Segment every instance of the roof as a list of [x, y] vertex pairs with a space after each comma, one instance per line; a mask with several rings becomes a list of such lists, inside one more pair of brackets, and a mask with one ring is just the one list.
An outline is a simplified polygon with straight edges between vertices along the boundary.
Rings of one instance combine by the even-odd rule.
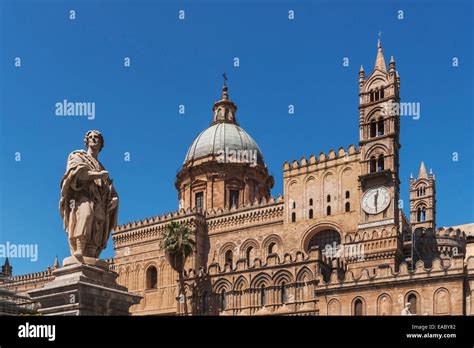
[[[246, 131], [236, 124], [223, 122], [214, 124], [200, 133], [195, 139], [189, 148], [184, 162], [201, 158], [212, 155], [219, 156], [225, 152], [236, 151], [236, 155], [242, 159], [244, 155], [250, 162], [256, 156], [257, 164], [264, 164], [262, 152], [255, 141]], [[239, 151], [245, 151], [239, 153]]]

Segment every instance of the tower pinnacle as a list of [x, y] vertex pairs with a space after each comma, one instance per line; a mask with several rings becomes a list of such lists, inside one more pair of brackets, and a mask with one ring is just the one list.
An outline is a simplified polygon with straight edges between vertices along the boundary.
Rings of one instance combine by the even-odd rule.
[[427, 174], [425, 166], [423, 161], [422, 160], [420, 167], [418, 175], [418, 179], [422, 178], [427, 179]]
[[378, 48], [378, 50], [376, 58], [375, 65], [374, 69], [376, 69], [386, 73], [387, 72], [386, 67], [386, 65], [383, 53], [381, 41], [380, 37], [381, 33], [379, 31], [379, 37], [377, 46]]

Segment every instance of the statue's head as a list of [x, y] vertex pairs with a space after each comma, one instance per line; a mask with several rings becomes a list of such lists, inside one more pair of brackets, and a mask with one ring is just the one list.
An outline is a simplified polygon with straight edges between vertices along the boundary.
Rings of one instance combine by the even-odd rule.
[[101, 151], [104, 146], [104, 139], [102, 135], [99, 131], [95, 130], [90, 130], [85, 134], [84, 141], [86, 148], [98, 149], [99, 153]]

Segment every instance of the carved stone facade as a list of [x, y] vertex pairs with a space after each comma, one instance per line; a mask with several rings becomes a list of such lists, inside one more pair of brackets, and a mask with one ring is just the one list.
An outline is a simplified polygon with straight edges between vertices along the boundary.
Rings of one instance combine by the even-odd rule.
[[417, 179], [410, 180], [410, 220], [405, 216], [400, 206], [399, 151], [400, 128], [399, 113], [391, 107], [399, 102], [400, 79], [392, 56], [387, 71], [381, 45], [379, 41], [375, 67], [367, 77], [362, 67], [359, 74], [359, 148], [353, 145], [283, 164], [284, 195], [275, 198], [270, 195], [273, 182], [257, 144], [237, 123], [236, 106], [229, 98], [225, 84], [220, 100], [214, 104], [212, 124], [198, 136], [191, 145], [175, 183], [178, 193], [179, 208], [176, 212], [118, 226], [113, 234], [115, 253], [112, 268], [119, 273], [119, 283], [144, 298], [130, 310], [135, 315], [170, 315], [183, 314], [183, 299], [177, 299], [177, 274], [171, 269], [159, 247], [160, 233], [171, 220], [189, 224], [194, 232], [197, 244], [196, 253], [186, 264], [186, 298], [191, 315], [399, 315], [408, 301], [417, 315], [474, 315], [474, 280], [473, 223], [451, 228], [436, 228], [436, 195], [434, 174], [427, 175], [423, 164]]

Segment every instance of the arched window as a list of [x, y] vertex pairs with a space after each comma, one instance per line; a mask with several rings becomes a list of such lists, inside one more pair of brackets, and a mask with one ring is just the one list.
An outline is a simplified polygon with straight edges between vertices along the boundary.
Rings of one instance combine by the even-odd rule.
[[373, 102], [374, 100], [374, 93], [372, 90], [370, 93], [370, 101]]
[[309, 206], [312, 206], [313, 204], [313, 200], [311, 197], [309, 200]]
[[376, 172], [376, 160], [375, 156], [371, 156], [370, 159], [370, 173], [372, 173]]
[[285, 304], [286, 302], [286, 284], [284, 281], [281, 285], [280, 290], [280, 299], [282, 304]]
[[231, 250], [227, 250], [225, 253], [225, 263], [227, 263], [231, 265], [232, 268], [233, 262], [233, 251]]
[[320, 250], [324, 250], [326, 247], [328, 245], [332, 247], [337, 246], [341, 244], [341, 238], [339, 233], [333, 230], [322, 230], [316, 234], [312, 237], [308, 244], [308, 249], [309, 251], [312, 247], [317, 246]]
[[260, 298], [260, 303], [262, 307], [265, 306], [266, 302], [266, 290], [264, 285], [261, 285]]
[[295, 209], [296, 207], [296, 202], [293, 202], [292, 204], [292, 208]]
[[309, 219], [313, 219], [313, 209], [310, 209], [309, 212]]
[[326, 215], [329, 216], [331, 215], [331, 206], [327, 206], [327, 208]]
[[417, 191], [417, 197], [421, 196], [420, 195], [420, 188], [418, 188]]
[[209, 308], [208, 303], [208, 296], [206, 291], [205, 290], [202, 296], [202, 309], [203, 313], [207, 313]]
[[354, 315], [357, 316], [362, 316], [363, 314], [363, 303], [361, 299], [356, 299], [354, 302]]
[[251, 259], [252, 255], [253, 247], [251, 246], [249, 246], [246, 251], [246, 256], [247, 264], [250, 266]]
[[420, 222], [421, 222], [421, 210], [420, 206], [417, 210], [417, 221]]
[[224, 289], [222, 289], [219, 295], [219, 307], [221, 311], [222, 311], [226, 309], [226, 293]]
[[351, 203], [347, 202], [345, 204], [345, 212], [350, 212], [350, 204]]
[[348, 199], [350, 198], [350, 193], [351, 192], [347, 191], [345, 193], [345, 198]]
[[408, 296], [407, 301], [407, 302], [411, 303], [410, 310], [411, 314], [417, 314], [417, 298], [416, 294], [412, 293]]
[[327, 195], [327, 202], [331, 202], [331, 196], [329, 195]]
[[276, 252], [276, 244], [275, 242], [271, 242], [268, 247], [268, 254], [272, 254]]
[[377, 127], [377, 135], [380, 136], [384, 134], [384, 121], [381, 117], [381, 119], [379, 119]]
[[421, 211], [421, 221], [424, 222], [426, 221], [426, 210], [424, 206]]
[[153, 289], [157, 288], [157, 271], [156, 267], [152, 266], [151, 266], [147, 269], [146, 274], [146, 288], [149, 289]]
[[378, 157], [378, 162], [377, 171], [379, 171], [379, 172], [384, 170], [384, 156], [383, 154]]
[[296, 214], [294, 211], [291, 215], [291, 221], [294, 222], [296, 221]]
[[374, 120], [373, 119], [370, 123], [370, 138], [376, 137], [376, 121]]
[[384, 97], [384, 90], [385, 89], [381, 88], [380, 93], [380, 98], [383, 99]]

